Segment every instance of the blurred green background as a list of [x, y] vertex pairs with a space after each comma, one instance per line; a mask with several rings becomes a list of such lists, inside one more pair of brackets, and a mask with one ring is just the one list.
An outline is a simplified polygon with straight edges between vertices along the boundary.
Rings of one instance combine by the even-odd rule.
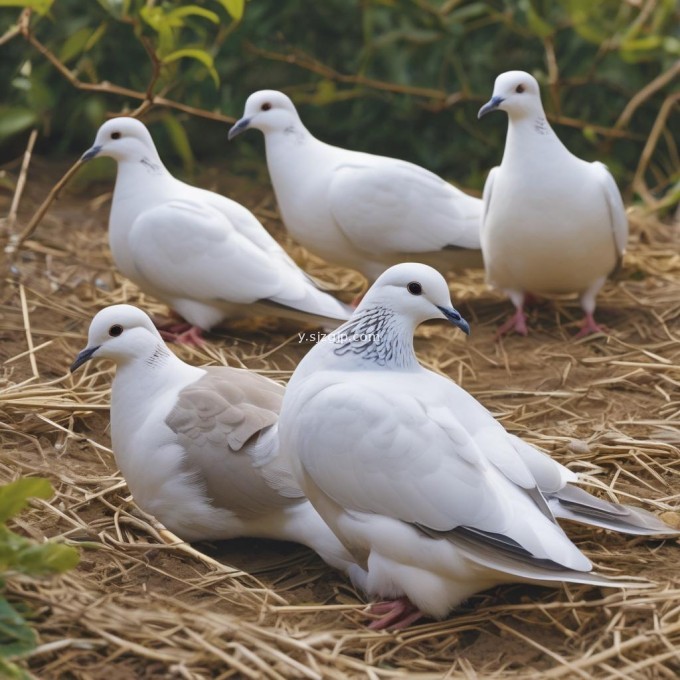
[[[489, 168], [500, 162], [507, 122], [502, 113], [477, 121], [477, 109], [490, 98], [496, 74], [511, 69], [529, 70], [542, 84], [545, 109], [559, 136], [579, 157], [606, 161], [629, 200], [640, 196], [656, 208], [672, 209], [680, 190], [679, 132], [680, 128], [680, 4], [675, 0], [200, 0], [185, 2], [135, 0], [0, 0], [0, 157], [6, 161], [22, 154], [29, 131], [36, 126], [41, 132], [37, 153], [73, 160], [92, 143], [97, 127], [111, 114], [135, 110], [143, 100], [115, 93], [78, 90], [50, 60], [44, 48], [81, 83], [110, 84], [143, 93], [148, 91], [192, 107], [239, 118], [248, 94], [262, 88], [284, 89], [298, 105], [303, 121], [314, 135], [332, 144], [412, 160], [471, 190], [480, 191]], [[160, 105], [142, 112], [168, 165], [189, 179], [198, 167], [224, 160], [235, 171], [265, 177], [262, 138], [255, 131], [228, 145], [226, 124]], [[648, 159], [640, 166], [643, 151], [656, 123], [658, 135]], [[620, 117], [632, 100], [631, 116]]]

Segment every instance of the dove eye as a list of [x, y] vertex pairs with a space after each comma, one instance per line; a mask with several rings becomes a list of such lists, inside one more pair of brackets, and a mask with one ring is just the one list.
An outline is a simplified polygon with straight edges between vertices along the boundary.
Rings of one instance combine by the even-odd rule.
[[422, 285], [417, 282], [411, 282], [407, 285], [407, 289], [409, 293], [415, 296], [418, 296], [422, 294]]
[[273, 106], [269, 103], [263, 103], [261, 107], [262, 112], [263, 111], [267, 111], [271, 109], [272, 107]]
[[115, 324], [110, 327], [108, 332], [111, 337], [116, 337], [120, 336], [123, 332], [124, 328], [119, 324]]
[[515, 90], [518, 93], [523, 93], [525, 89], [523, 85], [522, 84], [518, 84]]
[[117, 140], [118, 139], [121, 137], [121, 133], [119, 132], [115, 132], [111, 133], [111, 139]]

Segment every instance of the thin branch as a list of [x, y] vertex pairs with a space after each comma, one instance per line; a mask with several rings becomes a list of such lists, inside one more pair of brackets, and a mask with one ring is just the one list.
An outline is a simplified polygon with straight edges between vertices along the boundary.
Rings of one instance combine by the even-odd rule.
[[72, 86], [80, 90], [118, 95], [147, 102], [147, 106], [142, 105], [141, 110], [146, 110], [152, 106], [161, 106], [181, 111], [185, 113], [228, 124], [233, 124], [236, 119], [219, 113], [186, 105], [179, 102], [154, 95], [149, 99], [147, 92], [140, 92], [104, 81], [100, 83], [85, 83], [75, 76], [53, 53], [25, 28], [21, 32], [24, 38], [58, 70], [60, 74], [66, 78]]
[[31, 159], [33, 149], [39, 132], [35, 128], [30, 135], [24, 155], [19, 175], [6, 223], [8, 233], [11, 233], [16, 222], [18, 209], [22, 194], [25, 186], [29, 164]]
[[633, 181], [633, 187], [642, 197], [645, 202], [655, 210], [661, 204], [652, 194], [648, 187], [644, 177], [667, 120], [673, 108], [680, 100], [680, 91], [667, 96], [661, 107], [645, 145], [641, 154], [640, 160]]
[[620, 129], [627, 126], [635, 111], [648, 99], [659, 90], [664, 87], [680, 74], [680, 59], [677, 59], [670, 68], [658, 76], [639, 91], [632, 97], [620, 115], [614, 126], [615, 129]]

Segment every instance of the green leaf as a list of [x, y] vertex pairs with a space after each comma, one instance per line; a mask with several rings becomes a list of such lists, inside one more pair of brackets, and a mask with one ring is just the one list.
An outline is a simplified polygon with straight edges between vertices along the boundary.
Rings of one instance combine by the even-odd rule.
[[245, 0], [217, 0], [225, 9], [235, 21], [240, 21], [243, 16], [245, 8]]
[[167, 113], [163, 118], [163, 122], [172, 142], [173, 146], [183, 162], [184, 167], [189, 171], [193, 168], [194, 158], [188, 136], [184, 128], [177, 118], [173, 114]]
[[219, 85], [219, 77], [214, 67], [213, 57], [204, 50], [197, 48], [182, 48], [167, 55], [162, 58], [163, 64], [168, 64], [183, 58], [190, 58], [198, 61], [204, 65], [213, 79], [217, 88]]
[[88, 27], [83, 27], [71, 34], [64, 42], [59, 53], [59, 57], [62, 62], [66, 63], [83, 52], [88, 41], [93, 31]]
[[11, 662], [0, 657], [0, 677], [6, 680], [34, 680], [34, 676], [32, 676], [22, 668]]
[[41, 576], [63, 572], [76, 566], [79, 560], [78, 551], [73, 547], [51, 542], [39, 544], [10, 530], [5, 525], [0, 525], [0, 572], [12, 571], [33, 576]]
[[5, 657], [11, 657], [29, 652], [35, 648], [36, 644], [36, 636], [34, 632], [21, 615], [4, 597], [0, 597], [0, 656]]
[[50, 9], [54, 1], [55, 0], [0, 0], [0, 7], [18, 7], [31, 9], [37, 12], [41, 15], [45, 15]]
[[27, 506], [28, 500], [32, 497], [47, 499], [53, 495], [53, 490], [51, 484], [47, 479], [35, 477], [26, 477], [0, 487], [0, 522], [5, 522], [10, 518], [16, 515]]
[[[167, 21], [170, 21], [173, 26], [179, 27], [184, 25], [184, 17], [193, 15], [202, 17], [216, 24], [218, 24], [220, 20], [217, 14], [209, 10], [193, 5], [189, 5], [178, 8], [171, 11], [166, 14]], [[179, 21], [179, 23], [174, 22]]]
[[13, 136], [23, 131], [36, 124], [38, 119], [36, 113], [31, 109], [20, 107], [0, 107], [0, 142]]
[[535, 9], [531, 1], [532, 0], [521, 0], [519, 7], [525, 12], [529, 29], [536, 35], [542, 38], [545, 38], [551, 35], [555, 32], [553, 27], [541, 17]]

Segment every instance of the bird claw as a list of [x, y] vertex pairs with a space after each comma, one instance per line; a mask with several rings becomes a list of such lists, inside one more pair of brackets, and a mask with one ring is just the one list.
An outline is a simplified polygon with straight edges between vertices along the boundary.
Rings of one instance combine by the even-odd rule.
[[579, 339], [595, 333], [607, 333], [608, 329], [604, 326], [597, 324], [592, 313], [586, 313], [581, 323], [579, 332], [575, 335], [575, 339]]
[[514, 315], [513, 315], [503, 324], [497, 329], [495, 336], [495, 340], [499, 340], [504, 335], [512, 331], [523, 336], [528, 336], [528, 329], [526, 323], [526, 315], [522, 309], [517, 309]]
[[395, 600], [382, 602], [371, 605], [369, 610], [369, 614], [379, 615], [379, 618], [373, 621], [369, 624], [368, 628], [372, 630], [401, 630], [406, 628], [417, 621], [425, 615], [404, 596]]
[[205, 345], [202, 335], [202, 328], [188, 324], [178, 325], [174, 327], [178, 330], [162, 329], [158, 329], [161, 336], [166, 342], [170, 342], [198, 347]]

